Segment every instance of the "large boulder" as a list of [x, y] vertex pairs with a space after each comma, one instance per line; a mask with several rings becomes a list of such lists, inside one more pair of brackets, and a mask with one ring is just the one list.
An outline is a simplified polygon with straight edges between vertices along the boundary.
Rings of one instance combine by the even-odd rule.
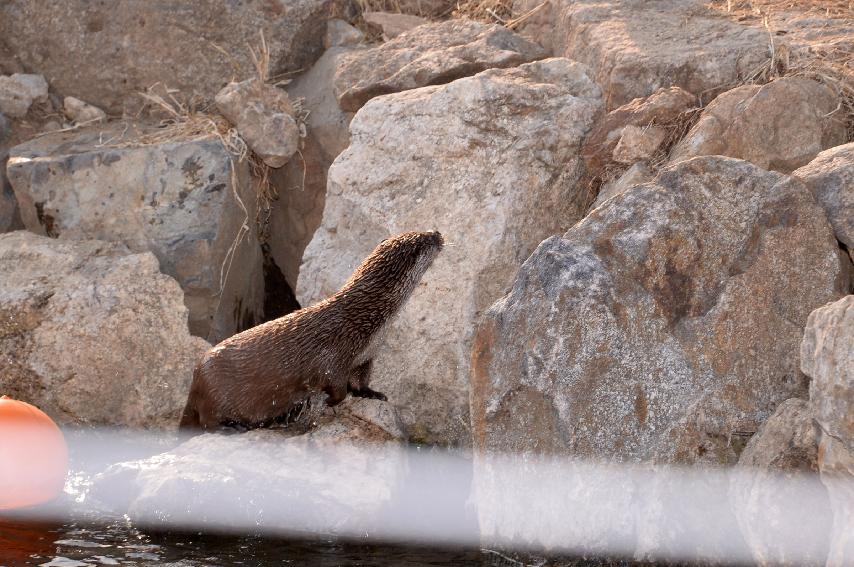
[[840, 567], [854, 563], [854, 295], [850, 295], [838, 301], [815, 310], [809, 317], [800, 350], [802, 371], [812, 378], [810, 389], [810, 400], [814, 416], [821, 429], [821, 442], [819, 450], [819, 466], [822, 480], [827, 487], [833, 510], [833, 527], [827, 567]]
[[[72, 95], [111, 112], [121, 112], [126, 99], [159, 82], [189, 95], [196, 93], [211, 99], [237, 71], [242, 79], [253, 74], [254, 69], [247, 43], [258, 46], [262, 32], [269, 50], [271, 76], [303, 68], [320, 55], [326, 20], [348, 14], [349, 0], [254, 0], [247, 2], [227, 2], [208, 0], [178, 5], [168, 0], [139, 1], [121, 0], [110, 3], [109, 8], [84, 0], [40, 4], [25, 0], [12, 0], [0, 4], [0, 35], [26, 68], [37, 69], [47, 77], [52, 87], [60, 93]], [[69, 65], [69, 61], [86, 63]]]
[[828, 87], [810, 79], [799, 77], [785, 77], [764, 85], [748, 85], [736, 88], [719, 95], [704, 110], [699, 120], [672, 152], [671, 161], [677, 161], [700, 155], [724, 155], [749, 161], [763, 168], [789, 173], [813, 159], [822, 150], [844, 143], [846, 139], [846, 127], [840, 113], [836, 112], [840, 103], [838, 96]]
[[819, 154], [808, 164], [794, 171], [793, 175], [801, 179], [812, 191], [818, 201], [824, 208], [838, 240], [844, 244], [854, 260], [854, 142], [829, 149]]
[[634, 99], [647, 96], [663, 87], [678, 86], [696, 95], [707, 97], [750, 76], [760, 64], [769, 59], [767, 32], [745, 27], [709, 12], [703, 0], [552, 0], [555, 10], [554, 53], [585, 63], [591, 68], [591, 75], [603, 90], [607, 106], [611, 110]]
[[[749, 441], [741, 455], [730, 488], [729, 499], [742, 532], [757, 564], [761, 566], [789, 566], [824, 565], [827, 555], [831, 522], [831, 508], [827, 491], [818, 479], [818, 454], [820, 434], [813, 421], [809, 402], [802, 399], [791, 399], [782, 403]], [[803, 522], [804, 517], [810, 518], [810, 522]]]
[[322, 225], [307, 248], [296, 291], [303, 305], [321, 300], [337, 290], [380, 240], [404, 230], [438, 229], [448, 243], [390, 329], [375, 360], [373, 384], [399, 406], [413, 439], [447, 443], [469, 443], [468, 393], [470, 348], [474, 325], [481, 312], [505, 292], [517, 268], [542, 239], [575, 223], [591, 200], [584, 185], [577, 184], [582, 168], [578, 147], [601, 107], [599, 89], [589, 80], [582, 65], [558, 57], [505, 70], [491, 70], [448, 84], [379, 97], [362, 107], [351, 123], [351, 145], [331, 166]]
[[117, 125], [45, 136], [12, 148], [7, 171], [19, 203], [23, 222], [28, 230], [64, 239], [97, 239], [124, 243], [134, 252], [153, 251], [163, 272], [176, 278], [184, 290], [191, 332], [215, 342], [258, 322], [263, 315], [263, 289], [262, 262], [254, 230], [255, 192], [246, 162], [238, 162], [216, 137], [185, 141], [145, 143], [145, 132], [138, 135]]
[[207, 342], [189, 334], [182, 290], [173, 279], [160, 273], [157, 260], [151, 253], [133, 254], [124, 245], [95, 241], [59, 241], [23, 231], [0, 235], [0, 367], [0, 391], [36, 405], [61, 423], [175, 428], [186, 398], [195, 361], [209, 346]]
[[432, 85], [442, 84], [492, 68], [512, 67], [545, 57], [546, 53], [540, 46], [525, 39], [504, 27], [461, 19], [455, 19], [416, 27], [377, 47], [350, 55], [337, 72], [334, 81], [336, 97], [342, 109], [355, 112], [370, 99], [377, 96]]
[[349, 144], [349, 125], [354, 113], [342, 111], [335, 100], [332, 84], [333, 78], [344, 57], [353, 48], [341, 47], [330, 47], [311, 69], [288, 85], [288, 90], [292, 99], [301, 99], [303, 108], [308, 112], [305, 137], [301, 139], [299, 154], [283, 167], [272, 172], [271, 180], [278, 190], [278, 195], [270, 213], [270, 246], [272, 255], [288, 281], [295, 287], [303, 252], [320, 224], [324, 206], [328, 170], [334, 160]]
[[776, 172], [767, 172], [747, 162], [721, 157], [695, 158], [665, 169], [654, 182], [636, 186], [608, 200], [562, 236], [546, 239], [523, 265], [509, 294], [494, 304], [483, 317], [472, 352], [472, 424], [476, 449], [488, 451], [546, 452], [585, 457], [659, 462], [732, 464], [738, 459], [738, 445], [729, 440], [756, 430], [782, 400], [806, 395], [807, 384], [799, 371], [796, 352], [809, 311], [841, 295], [844, 280], [836, 243], [823, 211], [802, 182]]

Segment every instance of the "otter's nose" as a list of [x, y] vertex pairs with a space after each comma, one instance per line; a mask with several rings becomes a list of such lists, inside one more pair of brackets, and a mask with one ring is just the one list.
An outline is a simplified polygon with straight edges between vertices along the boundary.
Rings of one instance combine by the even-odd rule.
[[427, 235], [436, 241], [440, 246], [444, 245], [444, 241], [443, 237], [439, 231], [431, 231], [427, 232]]

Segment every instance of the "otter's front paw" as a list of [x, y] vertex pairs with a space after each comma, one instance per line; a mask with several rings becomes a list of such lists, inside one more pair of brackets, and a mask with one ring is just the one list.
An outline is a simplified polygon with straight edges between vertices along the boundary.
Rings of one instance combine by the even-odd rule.
[[372, 399], [376, 399], [384, 401], [387, 401], [387, 397], [382, 393], [374, 390], [368, 387], [363, 387], [358, 390], [351, 391], [354, 397], [360, 397]]

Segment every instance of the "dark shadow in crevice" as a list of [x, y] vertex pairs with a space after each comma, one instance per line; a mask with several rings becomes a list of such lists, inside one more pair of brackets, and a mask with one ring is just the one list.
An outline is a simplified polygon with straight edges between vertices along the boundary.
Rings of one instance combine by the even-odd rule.
[[264, 313], [262, 322], [270, 321], [288, 314], [301, 308], [290, 285], [286, 279], [282, 271], [276, 263], [273, 257], [268, 244], [264, 242], [261, 246], [263, 257], [264, 291]]

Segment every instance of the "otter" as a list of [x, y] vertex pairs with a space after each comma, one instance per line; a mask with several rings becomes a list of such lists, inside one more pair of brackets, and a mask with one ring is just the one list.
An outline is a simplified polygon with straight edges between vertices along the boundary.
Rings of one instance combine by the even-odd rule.
[[339, 291], [325, 300], [237, 334], [209, 349], [195, 367], [190, 391], [179, 428], [208, 430], [229, 427], [248, 429], [267, 426], [283, 418], [315, 394], [326, 393], [326, 404], [333, 406], [344, 400], [348, 394], [385, 400], [386, 396], [369, 387], [372, 362], [384, 328], [404, 304], [445, 243], [439, 231], [408, 232], [382, 241], [357, 269]]

